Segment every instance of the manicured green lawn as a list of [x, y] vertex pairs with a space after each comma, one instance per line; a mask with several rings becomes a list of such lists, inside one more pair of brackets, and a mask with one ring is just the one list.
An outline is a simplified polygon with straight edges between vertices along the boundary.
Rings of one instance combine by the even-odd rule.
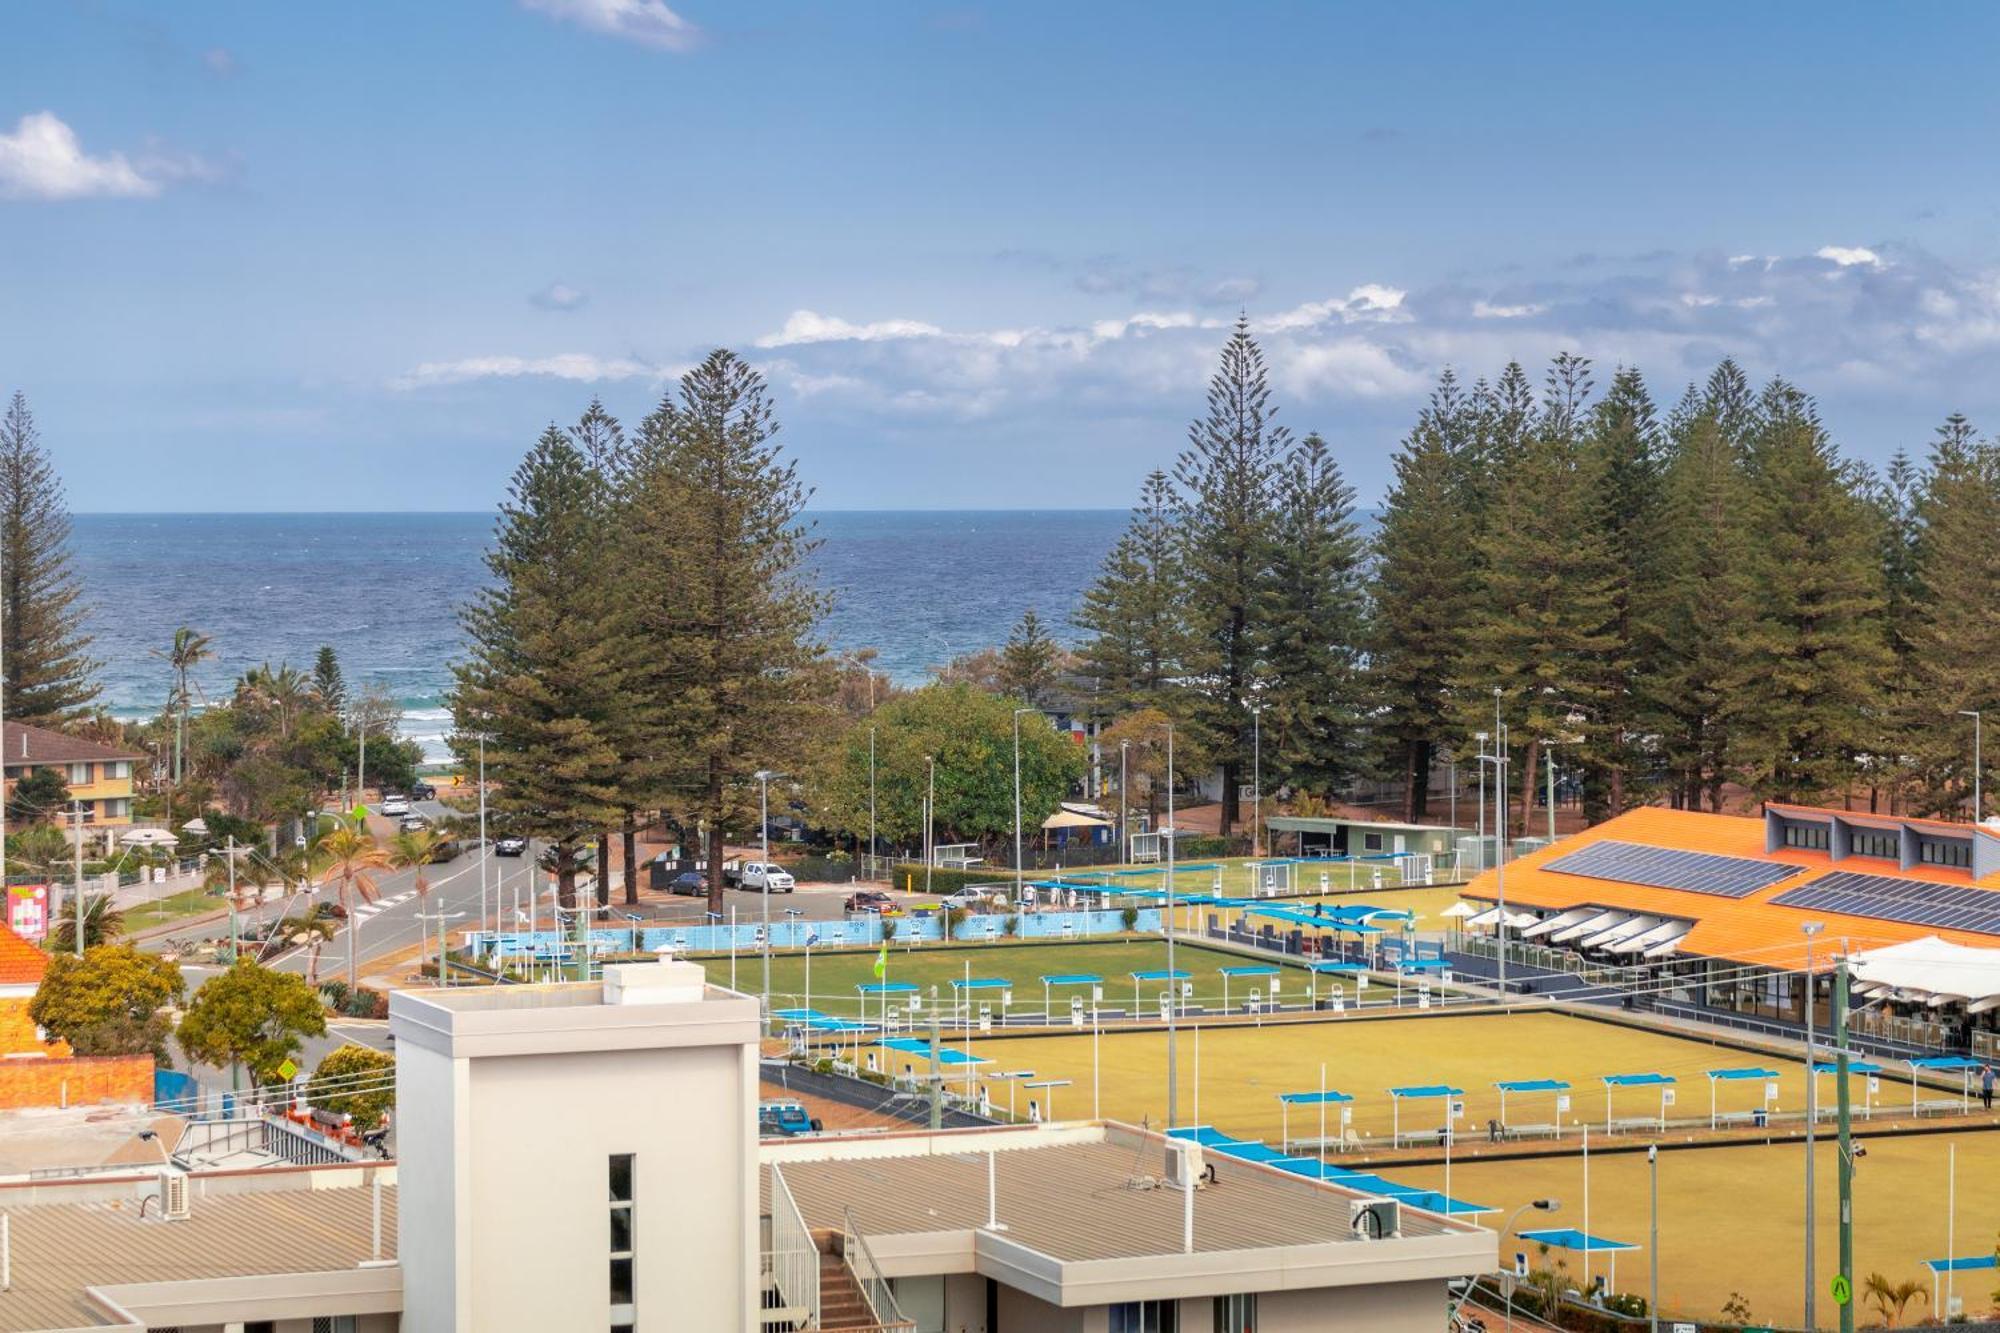
[[124, 927], [129, 935], [184, 919], [208, 914], [227, 909], [226, 899], [197, 888], [182, 891], [129, 910], [124, 913]]

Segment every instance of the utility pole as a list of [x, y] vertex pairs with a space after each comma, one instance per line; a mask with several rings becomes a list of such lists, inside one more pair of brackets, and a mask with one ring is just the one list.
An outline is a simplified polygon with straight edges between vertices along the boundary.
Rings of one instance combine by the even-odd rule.
[[1261, 836], [1261, 704], [1252, 704], [1251, 709], [1253, 716], [1253, 855], [1263, 856]]
[[1804, 1179], [1805, 1195], [1804, 1228], [1804, 1313], [1806, 1327], [1813, 1328], [1816, 1311], [1816, 1164], [1817, 1076], [1814, 1071], [1816, 1035], [1815, 1028], [1813, 968], [1813, 940], [1824, 928], [1823, 922], [1809, 921], [1800, 925], [1805, 938], [1805, 989], [1804, 1008], [1807, 1071]]
[[1171, 1129], [1178, 1125], [1177, 1042], [1178, 981], [1176, 977], [1174, 921], [1175, 889], [1175, 841], [1173, 819], [1174, 789], [1174, 730], [1170, 722], [1167, 727], [1166, 822], [1163, 832], [1166, 861], [1165, 888], [1167, 958], [1167, 1013], [1168, 1035], [1167, 1059], [1168, 1101], [1167, 1127]]
[[925, 858], [925, 892], [928, 896], [932, 891], [932, 868], [935, 861], [934, 829], [935, 773], [935, 756], [926, 755], [927, 773], [927, 790], [925, 806], [925, 831], [924, 836]]
[[868, 851], [871, 861], [878, 854], [876, 827], [876, 728], [872, 723], [869, 729], [869, 838]]
[[[1844, 946], [1836, 961], [1833, 1001], [1836, 1054], [1839, 1216], [1838, 1221], [1839, 1242], [1838, 1273], [1850, 1294], [1853, 1289], [1853, 1229], [1852, 1206], [1853, 1156], [1851, 1140], [1851, 1102], [1849, 1084], [1848, 1014], [1850, 978], [1847, 950]], [[1839, 1305], [1840, 1333], [1852, 1333], [1855, 1328], [1852, 1295]]]
[[1659, 1271], [1658, 1188], [1658, 1144], [1650, 1144], [1647, 1151], [1650, 1185], [1649, 1299], [1648, 1303], [1649, 1333], [1658, 1333]]
[[1974, 721], [1973, 805], [1972, 822], [1976, 825], [1980, 823], [1983, 817], [1983, 806], [1981, 786], [1982, 776], [1982, 713], [1978, 710], [1959, 710], [1959, 715], [1971, 717]]
[[1551, 844], [1556, 840], [1555, 769], [1554, 764], [1555, 742], [1551, 740], [1546, 742], [1546, 796], [1548, 839]]
[[1017, 909], [1022, 898], [1023, 880], [1021, 752], [1020, 719], [1023, 713], [1039, 711], [1031, 708], [1015, 708], [1012, 715], [1013, 736], [1014, 893]]
[[[485, 764], [485, 735], [483, 729], [478, 735], [478, 773], [479, 795], [478, 824], [480, 847], [481, 898], [481, 919], [483, 925], [487, 918], [490, 847], [488, 843]], [[497, 933], [500, 927], [498, 896], [497, 890], [493, 896], [491, 929]]]
[[939, 1046], [939, 1020], [937, 1008], [937, 990], [933, 985], [929, 1019], [930, 1099], [929, 1126], [934, 1132], [942, 1128], [942, 1081]]
[[83, 897], [82, 846], [83, 822], [83, 807], [80, 800], [73, 800], [74, 835], [73, 840], [74, 863], [73, 880], [74, 902], [73, 907], [75, 956], [81, 960], [85, 950], [85, 906]]

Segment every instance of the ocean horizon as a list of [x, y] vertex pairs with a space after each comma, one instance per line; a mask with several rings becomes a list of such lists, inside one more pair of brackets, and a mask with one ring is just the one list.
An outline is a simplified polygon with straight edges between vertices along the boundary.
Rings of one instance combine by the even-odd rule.
[[[164, 705], [170, 681], [162, 651], [182, 624], [211, 636], [216, 657], [195, 672], [196, 700], [226, 697], [237, 676], [261, 663], [309, 668], [321, 643], [335, 646], [350, 688], [379, 683], [398, 699], [402, 734], [421, 743], [432, 760], [447, 757], [449, 667], [464, 649], [456, 612], [487, 580], [482, 559], [497, 515], [489, 511], [409, 511], [75, 512], [71, 554], [83, 587], [105, 706], [123, 719], [154, 717]], [[955, 656], [999, 643], [1027, 607], [1034, 606], [1058, 640], [1073, 644], [1079, 635], [1069, 616], [1127, 521], [1128, 509], [942, 509], [810, 509], [805, 516], [819, 542], [809, 567], [834, 600], [821, 635], [836, 654], [876, 648], [878, 669], [900, 684], [917, 684]]]

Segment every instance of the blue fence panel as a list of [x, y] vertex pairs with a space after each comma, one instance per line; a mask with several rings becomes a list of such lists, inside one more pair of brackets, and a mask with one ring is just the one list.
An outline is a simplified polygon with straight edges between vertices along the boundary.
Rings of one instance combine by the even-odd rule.
[[193, 1077], [186, 1072], [156, 1067], [154, 1075], [153, 1101], [156, 1108], [171, 1113], [190, 1115], [199, 1109], [199, 1089]]
[[[733, 925], [601, 927], [588, 933], [591, 953], [675, 951], [701, 953], [752, 952], [763, 948], [763, 925], [739, 921]], [[769, 941], [774, 949], [875, 947], [883, 940], [881, 919], [873, 914], [840, 921], [772, 921]], [[1086, 939], [1114, 935], [1125, 929], [1122, 911], [1030, 912], [1019, 917], [1018, 939]], [[475, 953], [487, 957], [546, 960], [572, 955], [577, 942], [552, 930], [503, 932], [471, 932], [470, 943]], [[1005, 922], [1016, 918], [998, 915], [971, 916], [959, 923], [953, 938], [963, 941], [1002, 941], [1008, 938]], [[942, 917], [897, 918], [895, 943], [942, 941]], [[1135, 930], [1156, 933], [1162, 929], [1161, 913], [1153, 908], [1138, 911]]]

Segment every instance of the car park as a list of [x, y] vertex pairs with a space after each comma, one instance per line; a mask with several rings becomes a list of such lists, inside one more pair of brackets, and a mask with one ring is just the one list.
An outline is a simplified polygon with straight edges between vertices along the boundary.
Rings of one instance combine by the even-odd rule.
[[725, 872], [725, 880], [745, 890], [770, 893], [792, 893], [795, 889], [795, 878], [776, 863], [753, 861], [744, 863], [738, 870]]

